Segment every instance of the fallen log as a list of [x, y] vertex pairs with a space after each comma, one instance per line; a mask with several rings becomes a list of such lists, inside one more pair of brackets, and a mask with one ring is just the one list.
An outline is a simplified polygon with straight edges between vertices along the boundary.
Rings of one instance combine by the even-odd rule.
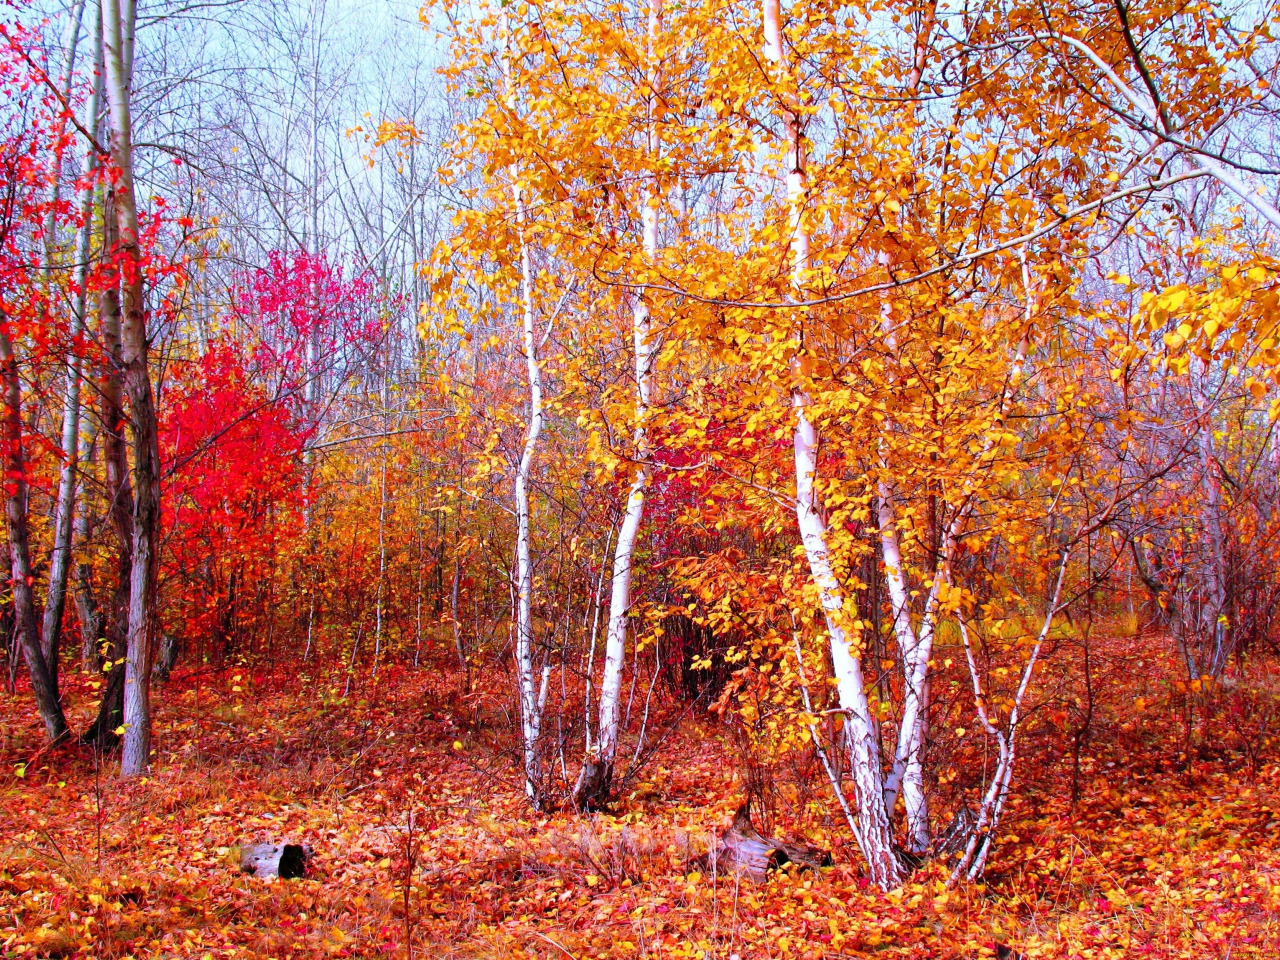
[[708, 853], [705, 859], [707, 868], [722, 873], [735, 873], [759, 882], [764, 881], [770, 871], [792, 864], [802, 870], [812, 870], [831, 865], [832, 861], [829, 853], [805, 845], [764, 838], [755, 828], [751, 821], [749, 800], [740, 807], [730, 825], [721, 836], [718, 847]]
[[307, 866], [314, 854], [309, 846], [296, 844], [282, 844], [255, 843], [243, 845], [240, 849], [240, 871], [259, 878], [278, 877], [284, 880], [305, 877]]

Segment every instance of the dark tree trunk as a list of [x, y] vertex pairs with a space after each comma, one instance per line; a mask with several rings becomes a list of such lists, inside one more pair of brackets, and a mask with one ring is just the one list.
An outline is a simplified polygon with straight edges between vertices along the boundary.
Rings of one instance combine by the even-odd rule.
[[153, 670], [154, 678], [166, 683], [170, 678], [174, 667], [180, 655], [183, 646], [181, 641], [173, 635], [165, 634], [160, 645], [160, 651]]
[[[88, 556], [96, 525], [94, 502], [84, 478], [90, 474], [98, 450], [97, 419], [85, 416], [89, 426], [89, 437], [82, 442], [80, 458], [80, 483], [76, 501], [74, 543], [78, 559], [74, 569], [73, 597], [81, 632], [83, 668], [91, 674], [100, 675], [105, 658], [104, 643], [106, 638], [104, 617], [94, 591], [93, 568]], [[98, 372], [91, 369], [88, 374], [91, 378]]]
[[28, 667], [33, 695], [50, 742], [58, 742], [67, 735], [68, 729], [59, 696], [56, 671], [51, 670], [42, 650], [34, 593], [34, 577], [31, 566], [28, 530], [28, 485], [22, 434], [21, 385], [17, 363], [9, 335], [7, 318], [0, 314], [0, 382], [3, 386], [4, 454], [4, 495], [11, 561], [11, 588], [13, 599], [16, 629]]
[[[106, 621], [107, 660], [110, 668], [96, 720], [80, 739], [85, 742], [96, 742], [104, 749], [114, 746], [118, 739], [116, 731], [123, 721], [123, 698], [132, 561], [134, 500], [131, 486], [125, 428], [126, 418], [123, 404], [121, 342], [121, 308], [118, 288], [112, 285], [103, 290], [100, 300], [100, 327], [105, 359], [101, 390], [101, 424], [109, 521], [117, 544], [116, 580]], [[117, 232], [114, 190], [105, 199], [103, 225], [104, 249], [111, 250], [116, 246]]]

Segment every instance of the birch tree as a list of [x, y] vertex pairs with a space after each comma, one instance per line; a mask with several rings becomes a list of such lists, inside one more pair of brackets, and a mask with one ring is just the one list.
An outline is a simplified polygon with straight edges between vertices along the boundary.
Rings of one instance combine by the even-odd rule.
[[[72, 547], [78, 489], [81, 416], [81, 392], [84, 342], [89, 301], [88, 295], [94, 216], [94, 174], [99, 164], [97, 142], [85, 142], [82, 147], [81, 180], [76, 206], [80, 219], [75, 248], [75, 291], [73, 295], [69, 333], [71, 348], [67, 356], [60, 442], [62, 455], [54, 517], [55, 530], [42, 628], [42, 643], [46, 660], [56, 676], [69, 576], [73, 562]], [[101, 18], [92, 17], [95, 55], [93, 77], [81, 124], [91, 137], [97, 134], [100, 108], [101, 38]], [[85, 0], [79, 0], [72, 15], [67, 53], [68, 91], [86, 5]]]
[[[531, 517], [530, 484], [539, 439], [544, 426], [543, 387], [534, 309], [534, 273], [529, 245], [527, 214], [519, 165], [513, 165], [509, 172], [511, 198], [516, 224], [515, 229], [518, 242], [521, 339], [527, 377], [528, 403], [524, 444], [513, 476], [516, 519], [516, 559], [514, 588], [516, 597], [515, 652], [521, 727], [524, 788], [531, 805], [539, 809], [544, 799], [539, 749], [542, 715], [550, 673], [549, 660], [539, 670], [536, 661], [538, 639], [533, 625], [534, 577], [531, 544]], [[512, 115], [518, 115], [522, 108], [521, 87], [514, 79], [511, 29], [505, 10], [500, 17], [501, 53], [506, 105]]]
[[141, 264], [137, 186], [134, 178], [131, 89], [137, 12], [134, 0], [102, 0], [104, 83], [111, 121], [110, 152], [119, 177], [116, 201], [121, 262], [122, 321], [121, 336], [122, 379], [129, 404], [134, 502], [124, 704], [125, 737], [121, 764], [122, 775], [143, 775], [149, 767], [151, 736], [150, 686], [160, 511], [160, 472], [157, 422], [148, 357], [150, 348]]
[[[879, 737], [868, 699], [861, 661], [861, 636], [851, 625], [852, 618], [841, 586], [832, 568], [826, 528], [816, 494], [818, 434], [806, 411], [810, 401], [802, 385], [804, 332], [802, 325], [794, 336], [801, 349], [792, 363], [798, 382], [791, 395], [796, 421], [793, 438], [795, 470], [797, 523], [811, 575], [825, 618], [840, 704], [847, 717], [846, 734], [854, 783], [859, 843], [873, 881], [883, 888], [896, 885], [905, 873], [894, 849], [892, 826], [883, 788]], [[766, 58], [773, 66], [787, 153], [787, 195], [791, 228], [792, 284], [798, 301], [804, 299], [810, 264], [810, 239], [806, 221], [806, 153], [796, 77], [789, 72], [783, 45], [782, 15], [779, 0], [764, 0], [763, 13]]]
[[[601, 808], [609, 799], [619, 739], [620, 703], [635, 550], [644, 514], [644, 504], [651, 473], [647, 419], [652, 395], [652, 368], [655, 352], [650, 309], [644, 292], [633, 293], [632, 324], [635, 388], [634, 471], [614, 551], [603, 675], [600, 688], [598, 740], [586, 759], [575, 792], [575, 804], [583, 809]], [[646, 106], [646, 148], [649, 162], [655, 166], [661, 146], [655, 104], [660, 82], [655, 51], [662, 22], [662, 0], [649, 0], [647, 21]], [[651, 264], [658, 252], [658, 213], [662, 200], [654, 180], [644, 191], [640, 213], [643, 255]]]

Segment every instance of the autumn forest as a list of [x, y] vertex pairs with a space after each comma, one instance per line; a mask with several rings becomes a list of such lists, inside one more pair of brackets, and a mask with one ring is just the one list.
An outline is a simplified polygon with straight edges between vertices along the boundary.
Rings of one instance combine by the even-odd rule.
[[0, 0], [0, 451], [7, 571], [0, 594], [0, 956], [104, 958], [796, 958], [1266, 958], [1280, 955], [1280, 33], [1280, 6], [1203, 0], [852, 0]]

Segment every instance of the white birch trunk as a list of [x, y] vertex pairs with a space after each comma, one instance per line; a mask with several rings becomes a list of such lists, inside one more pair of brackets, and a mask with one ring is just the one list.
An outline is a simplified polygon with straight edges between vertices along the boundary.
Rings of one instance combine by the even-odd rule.
[[131, 85], [136, 7], [132, 0], [102, 0], [105, 87], [112, 123], [111, 148], [114, 161], [120, 172], [117, 200], [121, 255], [124, 261], [121, 289], [123, 305], [122, 346], [125, 385], [130, 403], [133, 455], [134, 515], [124, 702], [125, 733], [120, 773], [127, 776], [145, 774], [149, 763], [151, 732], [149, 691], [153, 605], [158, 555], [159, 493], [159, 449], [154, 401], [149, 378], [148, 341], [140, 261], [137, 197], [133, 168]]
[[[57, 89], [63, 101], [69, 103], [77, 53], [81, 36], [86, 0], [75, 0], [68, 16], [64, 46], [63, 68], [58, 80]], [[53, 180], [51, 202], [44, 221], [44, 241], [45, 270], [51, 272], [54, 268], [59, 245], [58, 241], [56, 212], [61, 190], [61, 164]], [[57, 120], [57, 134], [59, 138], [65, 130], [66, 120], [65, 115], [60, 114]], [[92, 121], [85, 129], [93, 130]]]
[[[532, 623], [533, 585], [531, 550], [531, 509], [529, 486], [537, 445], [544, 424], [543, 389], [536, 334], [533, 298], [533, 272], [526, 230], [527, 218], [518, 166], [511, 167], [513, 203], [516, 215], [521, 269], [522, 335], [529, 393], [529, 409], [525, 440], [514, 483], [517, 521], [516, 594], [516, 660], [521, 719], [522, 755], [526, 794], [535, 809], [542, 803], [539, 747], [543, 695], [534, 660], [536, 639]], [[514, 111], [519, 107], [519, 92], [513, 83], [509, 23], [504, 11], [500, 25], [503, 47], [502, 65], [507, 88], [508, 107]]]
[[530, 541], [530, 513], [529, 482], [537, 445], [543, 426], [543, 407], [541, 373], [535, 337], [532, 292], [533, 279], [530, 255], [524, 234], [525, 214], [520, 187], [516, 183], [513, 192], [520, 228], [523, 341], [529, 388], [529, 415], [524, 446], [515, 477], [515, 493], [517, 524], [517, 617], [516, 656], [521, 708], [522, 742], [526, 793], [536, 808], [540, 802], [540, 774], [538, 760], [538, 743], [541, 719], [534, 663], [535, 639], [532, 621], [533, 580]]
[[794, 438], [797, 493], [797, 519], [802, 542], [827, 623], [839, 702], [845, 714], [857, 808], [858, 840], [873, 881], [883, 889], [899, 885], [904, 873], [895, 853], [889, 814], [884, 802], [884, 788], [879, 737], [868, 700], [860, 656], [861, 638], [848, 631], [841, 587], [831, 567], [826, 541], [827, 529], [817, 509], [813, 480], [816, 470], [816, 439], [814, 429], [806, 417], [803, 405], [797, 404], [797, 426]]
[[977, 713], [985, 729], [997, 742], [998, 756], [994, 775], [981, 802], [975, 827], [951, 876], [952, 882], [962, 875], [973, 881], [983, 873], [1008, 795], [1016, 756], [1016, 734], [1021, 718], [1021, 710], [1039, 655], [1059, 608], [1062, 589], [1071, 553], [1070, 548], [1062, 553], [1054, 590], [1049, 602], [1044, 620], [1023, 670], [1004, 731], [994, 724], [987, 710], [979, 674], [965, 621], [961, 618], [960, 629], [973, 689]]
[[[577, 805], [597, 807], [608, 801], [619, 736], [619, 708], [631, 591], [632, 559], [644, 511], [644, 502], [651, 471], [646, 419], [650, 402], [653, 353], [650, 313], [642, 293], [637, 293], [633, 307], [633, 324], [636, 401], [634, 440], [636, 461], [635, 470], [615, 548], [603, 676], [600, 691], [599, 732], [595, 757], [588, 758], [577, 792]], [[655, 261], [658, 245], [658, 192], [652, 187], [645, 190], [641, 213], [643, 250], [648, 263]], [[650, 0], [648, 22], [648, 85], [651, 92], [656, 86], [655, 46], [662, 15], [662, 0]], [[647, 145], [649, 159], [656, 159], [660, 144], [654, 117], [653, 95], [649, 96]]]
[[[903, 659], [904, 683], [904, 703], [895, 758], [885, 785], [886, 806], [892, 816], [900, 791], [906, 812], [908, 849], [917, 856], [926, 853], [931, 841], [923, 761], [928, 739], [929, 679], [932, 644], [937, 630], [940, 587], [950, 582], [957, 544], [975, 504], [972, 496], [965, 499], [945, 528], [942, 546], [918, 631], [911, 620], [910, 598], [896, 526], [893, 499], [887, 483], [879, 483], [877, 512], [887, 587], [890, 594], [895, 634]], [[997, 424], [1003, 423], [1011, 397], [1010, 388], [1020, 384], [1027, 343], [1025, 335], [1014, 358], [1009, 385], [1002, 391], [997, 408]], [[1024, 254], [1022, 258], [1022, 275], [1027, 298], [1024, 318], [1028, 331], [1035, 310], [1029, 271]], [[896, 350], [896, 341], [887, 314], [882, 314], [882, 327], [890, 347]], [[995, 442], [990, 433], [984, 441], [982, 463]]]
[[[61, 441], [64, 454], [60, 472], [54, 519], [55, 529], [50, 564], [49, 582], [43, 620], [42, 648], [51, 672], [56, 680], [63, 616], [72, 557], [72, 544], [77, 488], [83, 359], [77, 345], [85, 331], [88, 299], [87, 287], [93, 226], [94, 191], [87, 181], [97, 166], [97, 155], [93, 144], [86, 144], [82, 164], [84, 182], [79, 191], [77, 206], [82, 219], [77, 242], [76, 286], [70, 330], [72, 347], [68, 354]], [[96, 77], [85, 110], [84, 129], [96, 131], [100, 106], [100, 82]], [[69, 61], [73, 59], [84, 5], [83, 0], [77, 7]], [[95, 31], [98, 35], [95, 75], [102, 70], [101, 19]]]
[[[884, 804], [883, 774], [878, 733], [868, 700], [860, 656], [861, 637], [849, 629], [843, 591], [830, 563], [826, 524], [821, 516], [815, 488], [818, 446], [815, 428], [807, 416], [808, 396], [797, 386], [791, 395], [797, 419], [793, 438], [797, 496], [796, 501], [797, 523], [810, 570], [826, 620], [839, 699], [845, 714], [857, 808], [858, 840], [873, 881], [883, 889], [899, 885], [905, 874], [894, 850], [889, 813]], [[803, 215], [805, 192], [805, 152], [796, 109], [784, 106], [783, 119], [788, 142], [789, 171], [787, 176], [793, 269], [793, 288], [801, 293], [809, 266], [810, 239]], [[783, 59], [779, 0], [764, 0], [763, 7], [766, 58], [775, 64], [782, 83], [787, 82]]]
[[900, 792], [904, 802], [907, 824], [907, 847], [913, 854], [924, 855], [931, 841], [924, 777], [923, 751], [927, 742], [929, 666], [936, 623], [938, 589], [943, 577], [949, 574], [949, 555], [939, 562], [918, 631], [911, 619], [910, 599], [895, 521], [892, 498], [886, 484], [882, 482], [879, 489], [878, 518], [887, 585], [889, 589], [895, 633], [903, 661], [904, 683], [904, 700], [893, 764], [885, 785], [885, 803], [891, 817]]
[[[890, 597], [895, 637], [902, 659], [904, 690], [903, 710], [892, 764], [885, 782], [885, 805], [892, 821], [899, 794], [903, 796], [907, 825], [907, 848], [912, 854], [923, 855], [931, 842], [923, 758], [928, 732], [928, 674], [936, 614], [936, 601], [941, 578], [950, 572], [946, 563], [939, 564], [919, 628], [912, 621], [911, 598], [897, 529], [893, 498], [888, 483], [881, 479], [877, 492], [877, 518], [886, 583]], [[881, 310], [881, 329], [890, 350], [897, 351], [897, 340], [887, 303]], [[881, 441], [882, 461], [885, 436], [882, 432]]]

